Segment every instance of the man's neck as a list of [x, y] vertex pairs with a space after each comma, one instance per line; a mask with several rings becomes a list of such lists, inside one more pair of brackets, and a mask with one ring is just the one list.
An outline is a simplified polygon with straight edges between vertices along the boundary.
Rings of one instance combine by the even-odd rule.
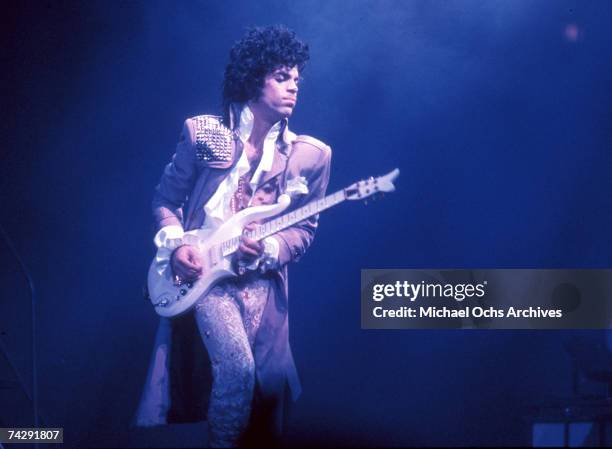
[[274, 124], [260, 118], [256, 115], [254, 115], [253, 127], [250, 135], [248, 141], [253, 147], [261, 151], [263, 148], [263, 144], [267, 135]]
[[263, 148], [264, 141], [270, 130], [280, 119], [276, 117], [270, 117], [255, 104], [251, 103], [249, 106], [254, 117], [251, 133], [248, 139], [248, 141], [252, 146], [261, 151]]

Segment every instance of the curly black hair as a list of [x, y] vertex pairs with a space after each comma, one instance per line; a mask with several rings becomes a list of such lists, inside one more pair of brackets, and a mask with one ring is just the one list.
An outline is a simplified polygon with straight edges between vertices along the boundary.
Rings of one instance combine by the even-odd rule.
[[301, 73], [309, 59], [309, 49], [308, 45], [297, 39], [294, 32], [282, 25], [264, 27], [257, 27], [248, 29], [246, 35], [232, 47], [228, 63], [225, 70], [222, 93], [222, 103], [224, 114], [229, 110], [229, 105], [234, 102], [245, 102], [258, 98], [264, 85], [265, 76], [281, 67], [292, 67], [297, 66]]

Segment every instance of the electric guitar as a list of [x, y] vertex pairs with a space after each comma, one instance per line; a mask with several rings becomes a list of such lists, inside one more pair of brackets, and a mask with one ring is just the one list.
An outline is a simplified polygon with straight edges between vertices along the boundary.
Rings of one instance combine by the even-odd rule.
[[[237, 276], [232, 266], [232, 254], [237, 251], [244, 228], [247, 224], [279, 215], [290, 205], [291, 200], [289, 195], [283, 194], [278, 197], [276, 204], [256, 206], [244, 209], [236, 214], [216, 229], [212, 230], [193, 230], [185, 233], [189, 242], [199, 250], [202, 264], [202, 274], [197, 280], [176, 284], [168, 257], [155, 257], [151, 265], [148, 274], [148, 290], [150, 299], [155, 310], [161, 317], [174, 317], [186, 312], [221, 279]], [[244, 235], [255, 240], [261, 240], [324, 210], [328, 209], [346, 200], [358, 200], [365, 199], [377, 193], [391, 192], [395, 190], [393, 182], [400, 174], [397, 168], [386, 175], [357, 182], [348, 187], [279, 217], [266, 222], [253, 231], [247, 231]]]

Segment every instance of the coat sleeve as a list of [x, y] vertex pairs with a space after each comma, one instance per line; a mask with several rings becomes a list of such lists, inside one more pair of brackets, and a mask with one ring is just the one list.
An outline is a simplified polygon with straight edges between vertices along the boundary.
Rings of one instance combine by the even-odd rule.
[[195, 141], [193, 127], [191, 119], [187, 119], [184, 124], [175, 153], [170, 163], [165, 167], [159, 183], [155, 189], [152, 204], [153, 215], [157, 230], [170, 225], [182, 226], [182, 216], [184, 204], [193, 188], [197, 175], [197, 170], [195, 150]]
[[[318, 225], [319, 214], [317, 214], [273, 235], [279, 242], [279, 250], [278, 261], [281, 266], [293, 261], [298, 261], [308, 248], [312, 242]], [[308, 184], [308, 193], [300, 197], [294, 204], [292, 208], [296, 209], [305, 205], [312, 201], [322, 199], [325, 195], [329, 181], [331, 161], [331, 148], [326, 145], [320, 148], [317, 148], [318, 158], [315, 163], [301, 169], [301, 174], [306, 177]]]

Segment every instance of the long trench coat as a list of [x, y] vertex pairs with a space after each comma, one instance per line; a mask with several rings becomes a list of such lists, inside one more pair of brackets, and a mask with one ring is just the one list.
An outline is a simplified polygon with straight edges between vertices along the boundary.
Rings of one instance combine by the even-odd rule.
[[[171, 423], [201, 421], [205, 419], [212, 382], [210, 362], [192, 312], [173, 318], [160, 318], [146, 381], [134, 421], [135, 426], [153, 426]], [[286, 392], [295, 401], [300, 394], [301, 388], [289, 343], [288, 328], [288, 281], [287, 264], [300, 258], [312, 242], [318, 222], [318, 214], [275, 234], [280, 243], [279, 260], [280, 269], [263, 274], [273, 281], [253, 348], [256, 371], [256, 392], [261, 404], [265, 404], [277, 421], [281, 419]], [[224, 161], [204, 161], [197, 157], [196, 118], [186, 119], [173, 160], [166, 167], [154, 195], [153, 214], [159, 228], [173, 224], [182, 224], [186, 231], [201, 227], [204, 221], [204, 206], [241, 156], [242, 142], [234, 138], [232, 145], [232, 157]], [[269, 183], [275, 183], [277, 193], [285, 191], [287, 182], [300, 176], [307, 180], [308, 193], [293, 200], [289, 210], [298, 208], [314, 200], [323, 198], [329, 181], [331, 156], [331, 148], [310, 136], [297, 136], [289, 131], [285, 119], [276, 146], [272, 167], [261, 179], [260, 188]]]

